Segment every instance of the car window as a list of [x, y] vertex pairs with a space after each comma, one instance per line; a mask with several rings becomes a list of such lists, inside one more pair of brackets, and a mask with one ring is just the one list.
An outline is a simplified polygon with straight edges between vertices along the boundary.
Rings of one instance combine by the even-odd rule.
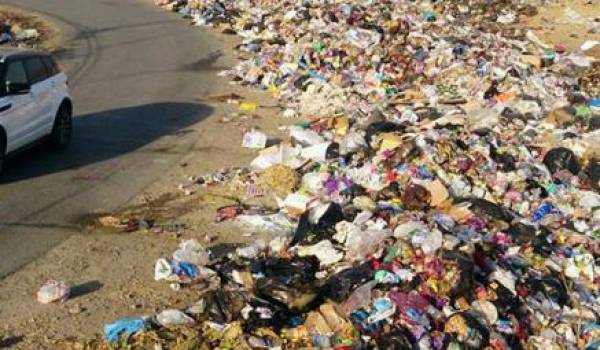
[[42, 56], [41, 58], [46, 67], [49, 76], [53, 76], [61, 72], [58, 67], [58, 66], [54, 60], [51, 56]]
[[22, 61], [14, 61], [9, 63], [8, 64], [6, 74], [6, 79], [5, 83], [11, 83], [28, 84], [28, 78]]
[[45, 80], [48, 76], [45, 65], [39, 57], [31, 57], [24, 60], [25, 69], [31, 85], [39, 82]]

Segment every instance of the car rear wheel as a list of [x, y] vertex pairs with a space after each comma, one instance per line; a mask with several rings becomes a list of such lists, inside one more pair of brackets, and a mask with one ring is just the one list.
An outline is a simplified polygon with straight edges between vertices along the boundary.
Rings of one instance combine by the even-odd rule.
[[49, 139], [49, 143], [53, 148], [60, 149], [66, 148], [70, 142], [72, 134], [72, 115], [70, 110], [66, 106], [62, 106], [59, 110], [55, 119], [54, 125]]

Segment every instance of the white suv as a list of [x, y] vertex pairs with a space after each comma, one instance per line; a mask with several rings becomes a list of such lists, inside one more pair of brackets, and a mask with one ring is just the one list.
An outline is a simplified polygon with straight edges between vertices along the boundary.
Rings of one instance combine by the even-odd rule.
[[0, 171], [7, 156], [41, 140], [47, 140], [52, 147], [63, 148], [69, 144], [72, 132], [72, 114], [73, 108], [66, 75], [60, 71], [56, 63], [50, 55], [42, 52], [28, 51], [12, 48], [0, 50]]

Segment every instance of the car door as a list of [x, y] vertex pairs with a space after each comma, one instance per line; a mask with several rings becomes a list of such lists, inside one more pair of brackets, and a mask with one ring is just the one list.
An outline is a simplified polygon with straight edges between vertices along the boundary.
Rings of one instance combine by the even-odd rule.
[[66, 83], [66, 77], [60, 71], [56, 63], [53, 58], [49, 55], [42, 55], [41, 58], [46, 68], [48, 75], [48, 82], [51, 88], [51, 109], [52, 113], [50, 114], [45, 127], [46, 133], [47, 134], [51, 133], [54, 122], [55, 115], [58, 110], [59, 106], [62, 101], [60, 94]]
[[2, 96], [0, 99], [0, 119], [3, 126], [5, 127], [7, 135], [7, 147], [6, 151], [10, 152], [23, 146], [28, 143], [29, 126], [33, 121], [33, 110], [35, 104], [31, 93], [7, 95], [6, 87], [8, 83], [28, 84], [29, 82], [22, 60], [17, 59], [15, 60], [9, 60], [5, 63], [6, 68], [2, 83]]
[[23, 60], [25, 68], [31, 87], [31, 93], [35, 103], [33, 110], [34, 117], [30, 126], [30, 134], [28, 138], [32, 142], [46, 135], [47, 133], [47, 124], [54, 118], [52, 91], [51, 83], [45, 65], [39, 56], [31, 56]]

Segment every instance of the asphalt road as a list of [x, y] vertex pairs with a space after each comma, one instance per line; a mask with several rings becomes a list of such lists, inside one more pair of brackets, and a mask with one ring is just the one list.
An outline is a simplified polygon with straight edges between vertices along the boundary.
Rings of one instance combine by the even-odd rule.
[[36, 11], [59, 24], [66, 35], [66, 48], [59, 53], [59, 61], [69, 74], [75, 107], [74, 138], [69, 149], [58, 153], [39, 146], [12, 158], [0, 178], [0, 279], [44, 253], [81, 228], [81, 219], [93, 212], [109, 211], [119, 207], [159, 179], [193, 147], [198, 135], [190, 130], [212, 114], [210, 107], [194, 102], [194, 98], [210, 92], [219, 63], [219, 42], [209, 33], [190, 26], [175, 15], [154, 7], [151, 0], [2, 0], [2, 3]]

